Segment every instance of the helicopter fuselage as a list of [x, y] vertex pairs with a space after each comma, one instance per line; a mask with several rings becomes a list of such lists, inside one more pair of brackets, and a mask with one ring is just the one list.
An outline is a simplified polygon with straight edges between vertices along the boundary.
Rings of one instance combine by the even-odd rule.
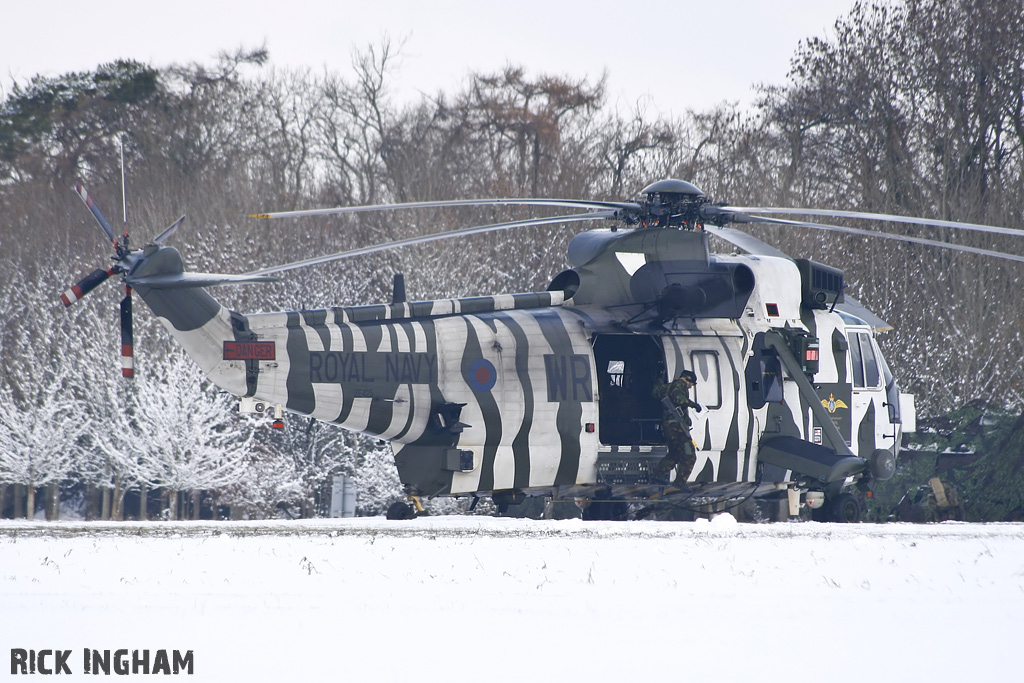
[[[698, 462], [674, 484], [726, 493], [753, 485], [767, 490], [789, 487], [835, 492], [855, 479], [869, 477], [869, 465], [881, 450], [895, 455], [902, 427], [899, 395], [867, 324], [828, 309], [829, 269], [803, 273], [792, 260], [767, 256], [711, 255], [704, 232], [657, 229], [585, 232], [573, 240], [568, 255], [573, 268], [557, 277], [548, 292], [243, 315], [226, 310], [201, 288], [136, 288], [158, 317], [215, 383], [233, 394], [390, 441], [403, 485], [417, 495], [537, 494], [577, 495], [649, 485], [650, 465], [665, 453], [662, 407], [651, 392], [687, 368], [699, 376], [694, 399], [708, 409], [691, 416]], [[177, 252], [165, 247], [139, 265], [157, 273], [181, 268]]]

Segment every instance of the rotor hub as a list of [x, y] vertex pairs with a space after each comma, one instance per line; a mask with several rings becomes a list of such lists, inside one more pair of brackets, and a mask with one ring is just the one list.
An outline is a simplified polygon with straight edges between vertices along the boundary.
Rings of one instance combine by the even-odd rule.
[[649, 185], [642, 190], [643, 199], [640, 203], [641, 211], [639, 222], [646, 226], [673, 227], [689, 230], [703, 228], [703, 222], [700, 207], [709, 201], [701, 190], [691, 183], [675, 179], [665, 179]]

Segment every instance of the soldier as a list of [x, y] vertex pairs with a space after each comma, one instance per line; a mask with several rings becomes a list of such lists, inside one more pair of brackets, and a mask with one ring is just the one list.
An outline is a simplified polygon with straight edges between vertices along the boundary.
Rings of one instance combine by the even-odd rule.
[[660, 381], [655, 387], [653, 393], [665, 406], [662, 423], [662, 434], [668, 447], [668, 454], [655, 466], [654, 477], [664, 480], [673, 468], [679, 467], [676, 481], [681, 483], [686, 479], [696, 463], [696, 452], [690, 432], [691, 421], [688, 409], [693, 406], [699, 413], [704, 407], [689, 398], [689, 390], [696, 385], [696, 375], [691, 371], [683, 369], [677, 379], [666, 385]]

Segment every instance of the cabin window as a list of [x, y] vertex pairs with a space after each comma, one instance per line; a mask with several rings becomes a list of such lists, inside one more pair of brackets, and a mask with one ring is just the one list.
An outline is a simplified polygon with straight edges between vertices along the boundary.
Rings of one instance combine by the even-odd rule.
[[766, 351], [761, 356], [761, 390], [763, 399], [762, 406], [764, 402], [779, 403], [784, 403], [784, 393], [782, 367], [780, 359], [774, 352], [770, 353]]
[[691, 360], [693, 369], [697, 377], [696, 396], [695, 400], [709, 409], [721, 408], [722, 404], [722, 393], [719, 361], [717, 353], [710, 351], [696, 351], [691, 353]]
[[764, 407], [766, 403], [782, 403], [784, 399], [784, 391], [782, 377], [782, 365], [779, 357], [775, 350], [764, 346], [764, 333], [758, 333], [753, 340], [752, 355], [748, 361], [744, 371], [747, 388], [747, 400], [750, 407], [756, 410]]
[[619, 360], [613, 360], [608, 362], [609, 386], [619, 387], [623, 387], [623, 377], [625, 373], [625, 361]]

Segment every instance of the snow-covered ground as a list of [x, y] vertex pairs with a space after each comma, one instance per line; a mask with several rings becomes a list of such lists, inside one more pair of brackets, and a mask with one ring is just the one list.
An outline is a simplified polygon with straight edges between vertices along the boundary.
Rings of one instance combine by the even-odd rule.
[[11, 648], [71, 650], [71, 677], [84, 678], [82, 649], [193, 650], [195, 681], [550, 681], [684, 680], [689, 681], [909, 681], [1016, 680], [1020, 675], [1019, 651], [1024, 598], [1024, 525], [834, 525], [813, 523], [740, 526], [729, 515], [695, 523], [539, 521], [467, 517], [425, 518], [408, 522], [363, 519], [268, 523], [0, 523], [0, 677], [7, 678]]

